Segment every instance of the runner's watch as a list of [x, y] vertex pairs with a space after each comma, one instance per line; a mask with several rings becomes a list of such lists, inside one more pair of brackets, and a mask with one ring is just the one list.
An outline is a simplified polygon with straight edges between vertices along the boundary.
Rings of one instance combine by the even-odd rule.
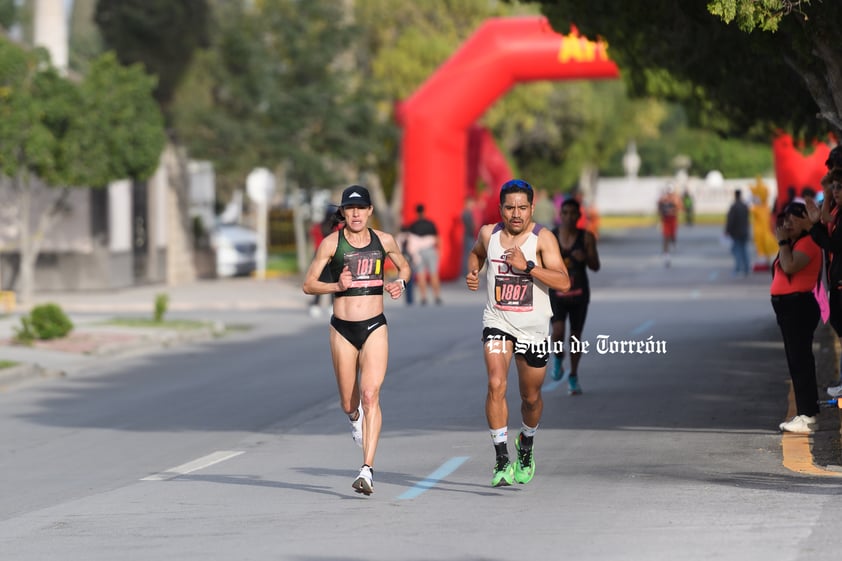
[[528, 259], [526, 267], [523, 271], [527, 274], [531, 274], [531, 272], [536, 266], [535, 262]]

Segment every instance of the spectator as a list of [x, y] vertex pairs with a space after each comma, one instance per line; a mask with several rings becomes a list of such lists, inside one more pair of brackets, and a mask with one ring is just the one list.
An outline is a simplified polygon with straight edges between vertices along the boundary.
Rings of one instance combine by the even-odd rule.
[[420, 296], [420, 302], [423, 307], [427, 302], [427, 282], [431, 286], [436, 305], [441, 305], [439, 270], [439, 236], [435, 224], [424, 216], [425, 206], [420, 204], [416, 206], [417, 219], [409, 226], [409, 233], [408, 250], [412, 258], [412, 264]]
[[[826, 253], [826, 281], [828, 292], [829, 323], [842, 343], [842, 228], [839, 227], [842, 222], [842, 214], [839, 210], [842, 199], [842, 167], [830, 170], [822, 182], [825, 187], [821, 210], [814, 204], [807, 204], [808, 215], [813, 225], [810, 230], [811, 237]], [[842, 397], [842, 363], [840, 363], [839, 377], [833, 386], [827, 388], [827, 393], [834, 398]]]
[[748, 246], [749, 236], [749, 208], [742, 199], [742, 193], [740, 189], [736, 189], [734, 195], [734, 201], [730, 207], [726, 217], [725, 233], [731, 240], [731, 250], [734, 257], [734, 276], [748, 276], [749, 272]]
[[819, 410], [815, 360], [812, 349], [814, 334], [820, 318], [820, 310], [813, 291], [822, 266], [821, 250], [807, 232], [812, 226], [806, 207], [803, 203], [794, 202], [786, 206], [778, 222], [775, 232], [781, 250], [773, 264], [773, 279], [770, 287], [771, 301], [782, 336], [790, 376], [796, 403], [796, 416], [778, 425], [781, 431], [805, 434], [812, 433], [815, 428], [816, 416]]

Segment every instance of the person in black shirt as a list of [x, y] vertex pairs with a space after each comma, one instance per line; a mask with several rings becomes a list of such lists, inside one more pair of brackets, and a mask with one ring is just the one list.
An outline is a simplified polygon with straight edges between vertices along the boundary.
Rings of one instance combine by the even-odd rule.
[[441, 304], [439, 271], [439, 237], [437, 229], [434, 223], [425, 217], [423, 205], [419, 204], [416, 208], [417, 218], [409, 227], [409, 233], [408, 250], [412, 258], [412, 263], [419, 292], [421, 305], [427, 305], [427, 288], [428, 276], [436, 304]]

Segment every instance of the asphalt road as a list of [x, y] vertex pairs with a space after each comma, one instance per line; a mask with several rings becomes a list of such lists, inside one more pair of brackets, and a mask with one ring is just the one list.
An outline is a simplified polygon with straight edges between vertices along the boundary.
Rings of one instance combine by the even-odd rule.
[[[729, 252], [718, 244], [718, 228], [682, 228], [671, 268], [663, 267], [655, 228], [602, 235], [603, 271], [593, 276], [594, 295], [583, 339], [591, 345], [579, 368], [584, 395], [568, 397], [565, 384], [546, 382], [544, 417], [536, 439], [537, 473], [531, 484], [507, 488], [490, 488], [493, 451], [484, 418], [485, 379], [480, 342], [482, 297], [454, 283], [445, 287], [445, 307], [410, 308], [388, 302], [391, 360], [382, 396], [384, 428], [375, 468], [375, 495], [355, 495], [350, 485], [362, 460], [337, 403], [327, 344], [327, 319], [312, 319], [302, 310], [242, 314], [256, 329], [225, 339], [106, 362], [72, 376], [27, 385], [0, 395], [0, 557], [16, 561], [69, 560], [227, 559], [317, 561], [351, 560], [666, 559], [812, 560], [838, 550], [842, 515], [842, 479], [797, 474], [783, 465], [782, 441], [776, 425], [787, 416], [788, 380], [780, 338], [768, 300], [768, 275], [733, 280]], [[599, 353], [597, 342], [647, 341], [663, 344], [666, 353], [635, 354]], [[510, 432], [517, 433], [519, 404], [514, 375], [510, 379]]]

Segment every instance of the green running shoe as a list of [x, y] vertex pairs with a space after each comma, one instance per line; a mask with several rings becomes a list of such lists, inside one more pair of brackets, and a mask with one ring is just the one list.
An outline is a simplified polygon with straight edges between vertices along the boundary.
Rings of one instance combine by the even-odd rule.
[[521, 449], [520, 434], [516, 440], [517, 460], [514, 470], [514, 478], [518, 483], [523, 484], [530, 482], [534, 475], [535, 471], [535, 460], [532, 447]]
[[513, 484], [514, 480], [514, 468], [507, 456], [499, 456], [496, 463], [493, 474], [492, 483], [493, 487], [509, 486]]

